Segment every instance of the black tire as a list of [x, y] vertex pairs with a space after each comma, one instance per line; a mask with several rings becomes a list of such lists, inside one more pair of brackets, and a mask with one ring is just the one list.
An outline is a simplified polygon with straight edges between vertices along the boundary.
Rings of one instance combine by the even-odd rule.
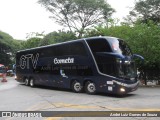
[[29, 79], [27, 78], [26, 77], [24, 81], [26, 86], [29, 86]]
[[31, 77], [29, 84], [31, 87], [35, 87], [35, 80], [32, 78]]
[[79, 93], [83, 91], [83, 86], [79, 83], [81, 82], [75, 81], [73, 82], [72, 83], [72, 90], [77, 93]]
[[96, 87], [94, 83], [89, 81], [85, 84], [85, 89], [86, 93], [87, 93], [92, 95], [96, 93]]

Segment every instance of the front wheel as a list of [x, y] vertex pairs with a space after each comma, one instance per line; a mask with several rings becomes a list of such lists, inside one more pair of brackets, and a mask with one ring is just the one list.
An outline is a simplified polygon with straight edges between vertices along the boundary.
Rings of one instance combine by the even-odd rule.
[[83, 89], [81, 88], [83, 88], [80, 83], [81, 82], [74, 81], [72, 84], [72, 90], [77, 93], [83, 92], [82, 91]]
[[86, 93], [91, 94], [95, 94], [96, 92], [96, 88], [95, 83], [88, 81], [85, 85], [85, 89]]

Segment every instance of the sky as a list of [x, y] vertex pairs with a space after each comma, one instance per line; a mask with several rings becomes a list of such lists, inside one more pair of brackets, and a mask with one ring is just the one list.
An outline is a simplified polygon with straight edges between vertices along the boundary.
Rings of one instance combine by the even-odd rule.
[[[15, 39], [22, 40], [26, 40], [27, 34], [27, 33], [36, 32], [40, 33], [44, 31], [44, 34], [51, 33], [49, 32], [57, 31], [62, 29], [64, 28], [60, 26], [51, 19], [48, 17], [52, 15], [44, 8], [44, 7], [37, 3], [38, 0], [0, 0], [0, 31], [6, 32], [7, 33], [13, 37]], [[111, 6], [113, 8], [116, 10], [116, 13], [112, 15], [114, 16], [112, 17], [117, 18], [121, 19], [127, 15], [130, 9], [128, 8], [134, 6], [134, 1], [136, 0], [107, 0], [108, 2]]]

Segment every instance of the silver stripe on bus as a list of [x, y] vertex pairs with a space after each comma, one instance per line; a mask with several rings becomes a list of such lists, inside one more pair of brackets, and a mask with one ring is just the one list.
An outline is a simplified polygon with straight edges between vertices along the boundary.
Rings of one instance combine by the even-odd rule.
[[115, 80], [111, 80], [114, 82], [119, 85], [124, 86], [130, 88], [132, 88], [139, 84], [139, 81], [135, 82], [137, 83], [131, 84], [126, 84]]

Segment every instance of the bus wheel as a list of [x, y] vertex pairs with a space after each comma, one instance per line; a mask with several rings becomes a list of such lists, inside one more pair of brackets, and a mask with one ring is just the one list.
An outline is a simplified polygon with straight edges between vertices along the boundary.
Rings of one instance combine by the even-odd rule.
[[29, 79], [27, 78], [25, 78], [25, 85], [28, 86], [29, 86]]
[[81, 92], [82, 92], [82, 88], [83, 88], [79, 82], [75, 81], [72, 83], [72, 89], [73, 91], [78, 93]]
[[85, 84], [85, 89], [86, 93], [91, 94], [95, 94], [96, 92], [96, 87], [94, 83], [89, 81]]
[[33, 87], [35, 86], [34, 79], [32, 77], [30, 80], [30, 86]]

